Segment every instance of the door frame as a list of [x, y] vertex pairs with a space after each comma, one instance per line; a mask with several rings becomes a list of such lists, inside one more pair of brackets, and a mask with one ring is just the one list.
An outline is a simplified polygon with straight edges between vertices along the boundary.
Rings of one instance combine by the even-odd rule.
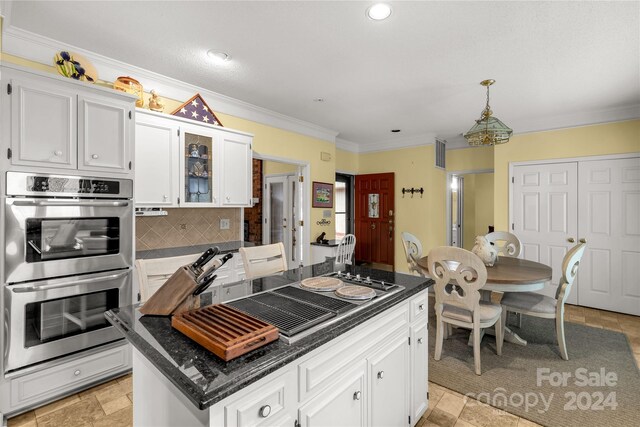
[[[303, 178], [303, 182], [299, 184], [298, 214], [299, 222], [297, 226], [300, 230], [300, 241], [298, 257], [302, 265], [311, 265], [310, 244], [311, 227], [310, 222], [310, 206], [311, 198], [307, 195], [311, 194], [311, 171], [310, 162], [277, 156], [261, 154], [259, 152], [253, 151], [253, 158], [265, 161], [272, 161], [290, 164], [298, 166], [300, 174]], [[241, 216], [241, 223], [244, 223], [244, 212], [242, 209]], [[240, 235], [240, 241], [244, 240], [241, 226]], [[289, 266], [292, 268], [298, 266]]]
[[451, 230], [452, 226], [451, 219], [452, 208], [451, 203], [451, 180], [452, 176], [456, 176], [468, 174], [495, 173], [494, 169], [487, 168], [489, 169], [473, 169], [469, 170], [449, 171], [446, 172], [446, 184], [445, 182], [446, 190], [445, 195], [446, 217], [446, 239], [444, 245], [447, 246], [451, 243]]
[[508, 171], [508, 184], [509, 188], [508, 193], [508, 221], [507, 228], [510, 229], [513, 222], [513, 207], [514, 167], [521, 166], [536, 165], [547, 164], [564, 163], [586, 161], [612, 160], [640, 157], [640, 150], [639, 152], [605, 155], [583, 156], [577, 157], [548, 159], [525, 161], [509, 162]]

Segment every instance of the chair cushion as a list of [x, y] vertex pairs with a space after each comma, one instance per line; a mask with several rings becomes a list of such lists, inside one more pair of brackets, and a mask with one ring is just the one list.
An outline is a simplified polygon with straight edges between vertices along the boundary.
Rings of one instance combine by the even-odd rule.
[[[451, 319], [471, 323], [473, 323], [472, 312], [465, 308], [450, 304], [444, 304], [443, 309], [442, 316]], [[478, 309], [480, 316], [480, 322], [485, 322], [498, 317], [502, 309], [500, 305], [485, 301], [481, 301]]]
[[557, 300], [548, 296], [532, 292], [505, 292], [500, 303], [505, 306], [510, 307], [524, 311], [552, 314], [556, 312]]

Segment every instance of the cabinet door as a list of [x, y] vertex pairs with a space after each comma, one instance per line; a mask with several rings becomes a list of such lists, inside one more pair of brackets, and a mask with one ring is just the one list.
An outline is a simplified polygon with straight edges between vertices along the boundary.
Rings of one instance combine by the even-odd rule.
[[218, 142], [220, 144], [221, 160], [220, 166], [221, 206], [250, 206], [252, 194], [252, 155], [251, 146], [252, 138], [248, 136], [218, 130], [219, 137]]
[[425, 317], [424, 321], [417, 322], [411, 328], [410, 337], [411, 335], [411, 361], [410, 365], [411, 369], [410, 379], [411, 385], [411, 419], [413, 424], [419, 420], [428, 407], [427, 394], [428, 390], [428, 328], [427, 319]]
[[181, 159], [180, 173], [181, 177], [181, 205], [189, 207], [212, 207], [219, 206], [217, 172], [216, 167], [219, 163], [217, 157], [217, 135], [213, 129], [207, 129], [203, 127], [180, 125], [181, 151], [179, 155]]
[[172, 207], [178, 205], [179, 183], [179, 147], [178, 126], [174, 121], [138, 113], [136, 117], [135, 140], [135, 206], [149, 206]]
[[[337, 427], [341, 426], [354, 427], [366, 425], [365, 403], [366, 371], [365, 363], [362, 363], [359, 368], [338, 379], [335, 384], [299, 409], [299, 423], [305, 427], [321, 427], [328, 426]], [[392, 425], [402, 425], [400, 424], [388, 424]]]
[[120, 102], [109, 98], [96, 95], [79, 95], [78, 100], [79, 105], [78, 126], [78, 170], [103, 171], [122, 173], [127, 173], [130, 169], [130, 124], [132, 120], [130, 116], [133, 104], [125, 101]]
[[34, 81], [27, 79], [21, 80], [15, 79], [11, 81], [12, 87], [11, 102], [11, 142], [12, 154], [11, 163], [15, 165], [48, 167], [70, 169], [75, 169], [77, 165], [76, 149], [77, 133], [77, 103], [76, 94], [70, 90], [66, 90], [57, 82], [53, 84], [46, 81]]
[[405, 330], [405, 334], [399, 334], [390, 339], [384, 348], [369, 360], [369, 376], [371, 384], [370, 406], [371, 410], [371, 426], [398, 426], [405, 425], [408, 420], [408, 410], [407, 406], [408, 394], [408, 378], [409, 346]]

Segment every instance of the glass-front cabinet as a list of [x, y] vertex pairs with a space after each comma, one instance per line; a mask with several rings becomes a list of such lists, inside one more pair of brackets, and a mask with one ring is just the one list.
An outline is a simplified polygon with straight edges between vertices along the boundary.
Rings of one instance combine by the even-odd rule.
[[183, 163], [182, 170], [183, 199], [181, 205], [205, 206], [209, 205], [213, 206], [218, 203], [217, 184], [215, 177], [217, 154], [217, 149], [214, 132], [203, 129], [184, 127], [181, 134]]

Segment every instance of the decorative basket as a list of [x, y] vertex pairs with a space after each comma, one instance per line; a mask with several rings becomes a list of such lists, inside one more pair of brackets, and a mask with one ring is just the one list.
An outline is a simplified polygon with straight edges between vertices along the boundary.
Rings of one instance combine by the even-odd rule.
[[136, 101], [136, 106], [141, 108], [144, 104], [143, 93], [143, 88], [141, 84], [136, 80], [130, 77], [126, 76], [119, 76], [113, 84], [114, 89], [122, 91], [128, 93], [136, 95], [138, 98]]

